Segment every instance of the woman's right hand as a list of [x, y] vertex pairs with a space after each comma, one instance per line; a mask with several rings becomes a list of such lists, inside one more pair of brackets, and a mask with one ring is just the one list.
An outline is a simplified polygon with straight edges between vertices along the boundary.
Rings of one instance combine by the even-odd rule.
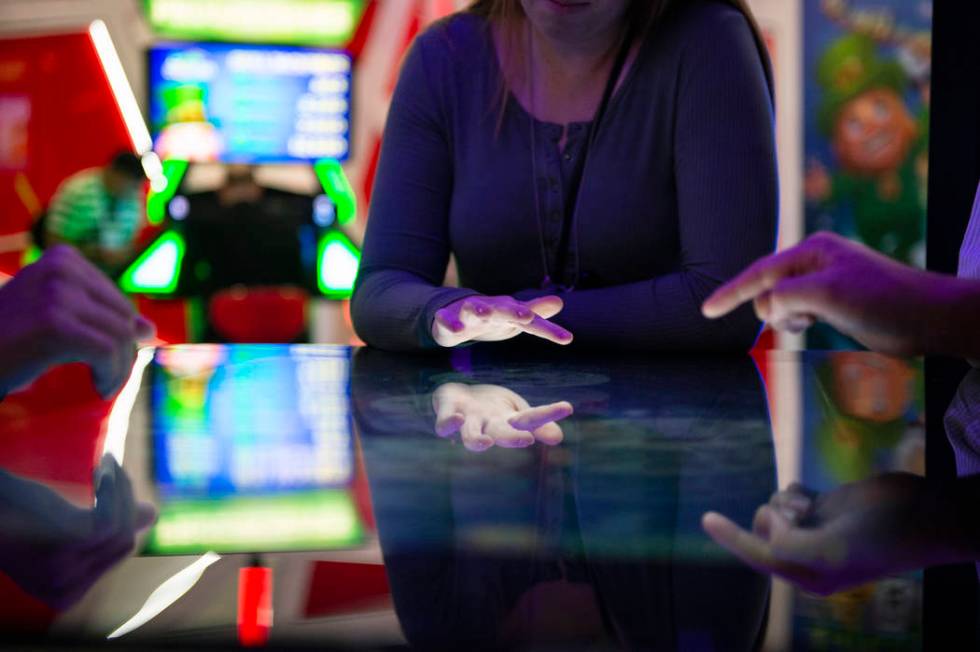
[[523, 302], [508, 296], [470, 296], [452, 303], [437, 311], [431, 329], [434, 340], [442, 347], [453, 347], [468, 341], [498, 341], [512, 338], [522, 333], [527, 333], [563, 345], [568, 344], [574, 339], [570, 332], [547, 320], [562, 311], [563, 303], [558, 296], [547, 296]]

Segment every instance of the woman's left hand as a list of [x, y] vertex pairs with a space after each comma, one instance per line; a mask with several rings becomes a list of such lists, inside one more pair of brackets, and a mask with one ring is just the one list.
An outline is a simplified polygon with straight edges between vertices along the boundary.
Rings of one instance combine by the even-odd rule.
[[562, 345], [571, 343], [573, 337], [570, 332], [548, 320], [562, 310], [563, 302], [558, 296], [547, 296], [524, 302], [519, 301], [509, 296], [472, 296], [458, 300], [437, 311], [431, 329], [432, 336], [438, 345], [445, 347], [453, 347], [468, 341], [499, 341], [512, 338], [522, 333], [527, 333]]

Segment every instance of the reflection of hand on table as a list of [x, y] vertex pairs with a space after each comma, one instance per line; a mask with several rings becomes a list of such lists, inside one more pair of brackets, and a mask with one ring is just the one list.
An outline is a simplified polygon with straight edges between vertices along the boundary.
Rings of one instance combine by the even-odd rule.
[[441, 347], [452, 347], [468, 341], [497, 341], [510, 339], [524, 332], [559, 344], [569, 344], [572, 340], [572, 333], [547, 320], [560, 312], [563, 306], [561, 299], [555, 296], [547, 296], [525, 302], [518, 301], [508, 296], [471, 296], [454, 302], [436, 312], [431, 329], [432, 336]]
[[25, 591], [57, 610], [66, 609], [81, 599], [97, 580], [133, 549], [136, 533], [150, 526], [156, 518], [156, 511], [151, 504], [135, 503], [129, 478], [112, 457], [106, 456], [96, 471], [95, 482], [96, 505], [92, 510], [76, 507], [42, 484], [0, 472], [0, 568]]
[[457, 383], [445, 383], [433, 393], [432, 402], [436, 413], [435, 432], [441, 437], [447, 437], [457, 432], [468, 449], [479, 452], [496, 445], [509, 448], [526, 447], [538, 442], [548, 445], [556, 445], [562, 441], [563, 433], [557, 422], [573, 413], [573, 406], [565, 401], [534, 407], [518, 394], [503, 387], [492, 385], [468, 385]]
[[759, 507], [750, 533], [721, 515], [711, 511], [703, 516], [702, 526], [715, 541], [760, 572], [776, 574], [810, 591], [826, 594], [867, 582], [886, 575], [931, 565], [974, 559], [980, 544], [976, 534], [980, 529], [968, 523], [976, 490], [967, 489], [941, 490], [921, 477], [903, 473], [890, 473], [847, 485], [816, 496], [796, 484], [774, 494], [769, 504]]

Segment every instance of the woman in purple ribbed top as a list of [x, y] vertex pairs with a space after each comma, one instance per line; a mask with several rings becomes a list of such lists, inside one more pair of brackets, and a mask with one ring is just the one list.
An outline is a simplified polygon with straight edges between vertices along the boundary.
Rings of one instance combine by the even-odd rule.
[[[774, 246], [777, 217], [777, 188], [771, 74], [765, 48], [742, 0], [479, 0], [468, 10], [443, 19], [417, 38], [403, 65], [388, 117], [352, 308], [354, 327], [367, 344], [392, 351], [507, 339], [525, 333], [561, 344], [652, 351], [747, 350], [760, 329], [750, 306], [714, 322], [701, 316], [700, 304], [717, 287]], [[455, 258], [461, 288], [443, 286], [450, 255]]]

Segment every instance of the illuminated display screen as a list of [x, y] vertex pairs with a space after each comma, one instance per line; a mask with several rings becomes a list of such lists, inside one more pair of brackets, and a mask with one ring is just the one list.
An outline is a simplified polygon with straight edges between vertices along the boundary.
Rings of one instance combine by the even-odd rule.
[[363, 529], [350, 488], [354, 478], [354, 455], [349, 399], [349, 352], [346, 348], [261, 345], [229, 346], [163, 347], [156, 352], [151, 368], [151, 396], [153, 472], [161, 513], [146, 542], [146, 554], [190, 554], [207, 551], [232, 552], [318, 549], [353, 546], [362, 540]]
[[195, 161], [218, 161], [252, 163], [303, 161], [323, 159], [347, 160], [350, 147], [351, 58], [345, 52], [295, 47], [199, 43], [195, 44], [159, 44], [149, 51], [150, 116], [154, 134], [154, 148], [162, 158]]
[[304, 45], [343, 46], [352, 38], [365, 8], [365, 0], [277, 0], [272, 11], [268, 0], [161, 0], [145, 0], [146, 15], [154, 31], [167, 38]]

